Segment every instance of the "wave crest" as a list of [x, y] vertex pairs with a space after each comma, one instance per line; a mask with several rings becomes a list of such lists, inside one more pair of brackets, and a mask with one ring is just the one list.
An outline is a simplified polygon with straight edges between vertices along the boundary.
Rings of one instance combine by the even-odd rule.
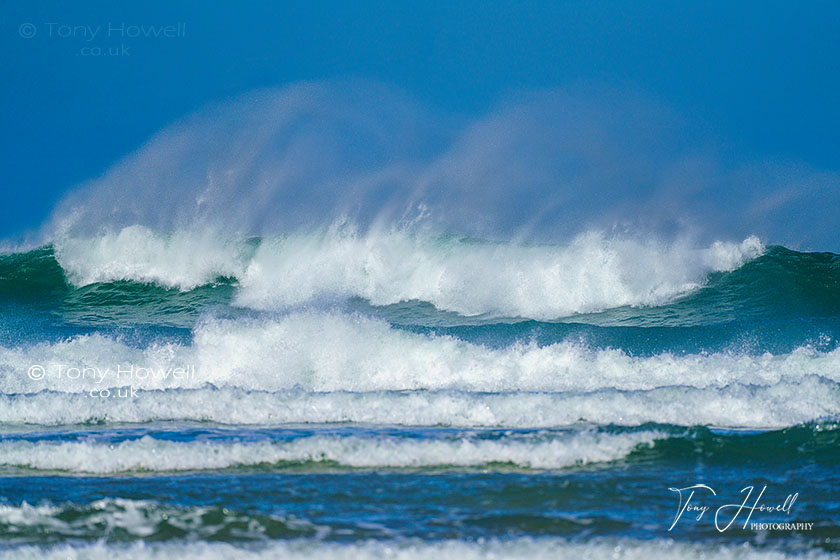
[[667, 243], [658, 240], [611, 237], [597, 231], [580, 235], [567, 245], [527, 245], [483, 242], [464, 238], [423, 236], [399, 232], [359, 234], [351, 227], [336, 227], [321, 233], [242, 241], [221, 241], [209, 235], [180, 233], [164, 236], [140, 226], [132, 226], [115, 233], [92, 238], [71, 238], [55, 242], [55, 255], [70, 281], [78, 287], [98, 282], [129, 281], [153, 283], [186, 291], [227, 276], [238, 280], [239, 289], [234, 304], [261, 310], [286, 309], [326, 299], [359, 297], [379, 306], [414, 300], [431, 303], [435, 308], [467, 316], [480, 315], [549, 319], [619, 307], [659, 305], [699, 287], [711, 272], [729, 271], [760, 255], [764, 249], [758, 238], [750, 237], [740, 243], [717, 242], [706, 248], [696, 248], [686, 241]]

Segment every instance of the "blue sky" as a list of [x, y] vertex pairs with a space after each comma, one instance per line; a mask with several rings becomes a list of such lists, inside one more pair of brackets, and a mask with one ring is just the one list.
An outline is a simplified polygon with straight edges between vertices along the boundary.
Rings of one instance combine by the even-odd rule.
[[[837, 102], [840, 78], [840, 4], [829, 2], [710, 2], [460, 2], [455, 5], [433, 2], [227, 2], [98, 2], [36, 3], [13, 0], [2, 4], [2, 137], [3, 194], [0, 209], [0, 237], [13, 236], [41, 225], [68, 188], [99, 175], [171, 122], [212, 102], [234, 98], [256, 88], [281, 86], [301, 81], [355, 77], [379, 81], [401, 89], [435, 111], [466, 118], [484, 114], [513, 91], [597, 84], [612, 91], [638, 91], [726, 146], [724, 158], [788, 161], [833, 173], [840, 169], [840, 106]], [[160, 30], [180, 24], [174, 37], [120, 37], [121, 26]]]

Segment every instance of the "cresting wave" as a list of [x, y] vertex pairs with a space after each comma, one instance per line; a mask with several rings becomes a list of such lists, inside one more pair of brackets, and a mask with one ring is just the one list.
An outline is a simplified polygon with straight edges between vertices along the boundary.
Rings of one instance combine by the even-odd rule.
[[717, 242], [707, 248], [697, 248], [687, 241], [664, 242], [653, 239], [622, 238], [594, 232], [580, 235], [565, 245], [528, 245], [484, 242], [458, 237], [442, 237], [394, 231], [359, 233], [351, 226], [336, 226], [323, 232], [262, 239], [235, 240], [197, 232], [162, 235], [140, 226], [129, 226], [116, 233], [87, 238], [58, 238], [54, 243], [54, 256], [72, 286], [123, 281], [157, 284], [168, 289], [189, 290], [227, 278], [235, 279], [238, 289], [234, 304], [260, 310], [281, 310], [329, 299], [359, 297], [379, 306], [414, 300], [432, 303], [436, 308], [467, 316], [480, 315], [549, 319], [625, 306], [659, 305], [701, 286], [710, 272], [733, 270], [765, 251], [755, 236], [738, 243]]
[[413, 426], [498, 427], [531, 428], [566, 426], [582, 421], [605, 424], [635, 425], [656, 422], [685, 426], [700, 425], [752, 428], [779, 428], [823, 418], [840, 418], [840, 385], [815, 375], [795, 381], [784, 381], [764, 388], [734, 383], [722, 388], [695, 389], [677, 386], [644, 391], [622, 391], [606, 389], [589, 393], [545, 393], [511, 392], [487, 394], [455, 391], [327, 392], [316, 393], [296, 391], [271, 392], [211, 388], [141, 392], [133, 399], [92, 399], [84, 393], [43, 392], [25, 395], [0, 395], [0, 421], [12, 425], [38, 424], [48, 426], [62, 425], [185, 420], [231, 424], [267, 425], [309, 423], [354, 423]]
[[[617, 349], [599, 349], [568, 341], [541, 346], [533, 342], [518, 342], [502, 348], [492, 348], [444, 335], [422, 334], [396, 329], [383, 320], [336, 312], [297, 312], [270, 319], [208, 319], [195, 328], [192, 343], [162, 342], [139, 347], [127, 344], [117, 336], [99, 334], [79, 335], [63, 340], [0, 349], [0, 391], [6, 394], [35, 393], [44, 390], [79, 393], [101, 388], [131, 386], [141, 389], [199, 388], [207, 385], [267, 391], [305, 390], [319, 392], [351, 391], [356, 392], [421, 390], [452, 390], [474, 392], [590, 392], [607, 389], [622, 391], [646, 391], [663, 388], [724, 389], [735, 384], [758, 387], [800, 382], [814, 376], [833, 383], [840, 383], [840, 348], [826, 352], [805, 346], [783, 355], [729, 352], [676, 355], [665, 353], [640, 358]], [[33, 363], [44, 369], [40, 379], [34, 379], [27, 372]], [[70, 374], [68, 367], [79, 368]]]
[[435, 472], [479, 469], [483, 472], [504, 471], [552, 471], [589, 465], [654, 461], [677, 464], [701, 459], [709, 465], [738, 465], [749, 460], [750, 454], [767, 452], [767, 465], [806, 460], [815, 465], [833, 466], [840, 457], [840, 430], [837, 422], [815, 422], [778, 430], [729, 430], [649, 424], [638, 427], [580, 425], [561, 429], [517, 430], [370, 427], [357, 425], [268, 428], [240, 426], [210, 428], [196, 424], [168, 424], [100, 429], [10, 433], [0, 436], [0, 470], [20, 475], [89, 474], [104, 475], [171, 474], [200, 471], [327, 472], [351, 469]]
[[[65, 340], [0, 349], [0, 422], [53, 424], [97, 421], [136, 421], [178, 419], [200, 419], [228, 423], [317, 422], [372, 422], [413, 425], [467, 425], [536, 426], [567, 425], [582, 420], [604, 423], [635, 424], [651, 421], [683, 425], [701, 424], [760, 427], [782, 426], [840, 415], [840, 348], [825, 352], [804, 346], [786, 354], [705, 353], [680, 355], [664, 353], [646, 357], [633, 356], [621, 350], [592, 348], [571, 341], [541, 346], [530, 341], [496, 349], [450, 337], [400, 331], [382, 320], [333, 312], [299, 312], [272, 319], [205, 320], [195, 330], [192, 343], [162, 342], [139, 347], [105, 334], [78, 335]], [[134, 399], [92, 398], [90, 392], [129, 386], [140, 391]], [[34, 380], [28, 371], [34, 363], [43, 368], [43, 377]]]
[[312, 463], [358, 468], [480, 467], [495, 464], [505, 464], [521, 468], [544, 470], [619, 460], [641, 445], [649, 445], [662, 435], [652, 431], [621, 434], [608, 434], [584, 431], [576, 433], [537, 434], [532, 436], [504, 436], [497, 439], [481, 439], [473, 436], [421, 439], [391, 436], [377, 437], [311, 435], [285, 441], [265, 441], [242, 443], [219, 441], [178, 442], [155, 439], [149, 436], [120, 442], [90, 442], [0, 441], [0, 466], [75, 473], [112, 474], [119, 473], [189, 471], [261, 466], [292, 466]]
[[[192, 261], [202, 261], [200, 254], [185, 249], [188, 265], [175, 272], [185, 277], [197, 269], [201, 274], [186, 284], [166, 284], [163, 264], [152, 265], [157, 250], [139, 256], [130, 250], [112, 252], [100, 265], [84, 268], [97, 259], [81, 251], [74, 276], [59, 265], [52, 245], [28, 252], [0, 256], [0, 304], [15, 302], [49, 308], [70, 323], [83, 325], [152, 324], [191, 328], [208, 309], [248, 304], [266, 310], [288, 310], [296, 300], [299, 305], [333, 304], [346, 297], [351, 307], [381, 315], [400, 324], [433, 325], [485, 324], [507, 320], [489, 313], [470, 318], [415, 299], [380, 308], [363, 299], [385, 293], [386, 273], [382, 268], [384, 261], [372, 254], [365, 271], [342, 270], [340, 259], [330, 263], [325, 257], [319, 266], [302, 254], [297, 261], [265, 267], [254, 255], [281, 241], [252, 239], [238, 245], [230, 267], [210, 267], [218, 276]], [[698, 288], [653, 306], [633, 304], [570, 316], [564, 321], [616, 327], [696, 326], [738, 324], [742, 326], [770, 321], [805, 318], [831, 318], [840, 313], [840, 256], [828, 253], [800, 253], [780, 247], [771, 247], [734, 270], [699, 273], [694, 283]], [[449, 264], [459, 274], [449, 274], [444, 266], [432, 280], [439, 283], [427, 289], [401, 287], [398, 283], [413, 273], [397, 266], [392, 288], [408, 290], [396, 297], [376, 300], [380, 303], [401, 297], [427, 297], [434, 300], [443, 279], [458, 277], [475, 288], [465, 295], [484, 300], [481, 310], [491, 310], [490, 295], [511, 303], [515, 293], [502, 283], [490, 293], [497, 279], [490, 266], [467, 271], [465, 260]], [[533, 316], [554, 316], [559, 299], [584, 298], [573, 305], [578, 309], [597, 308], [579, 281], [549, 297], [529, 303], [532, 310], [547, 305]], [[471, 246], [486, 252], [508, 252], [514, 261], [516, 246], [484, 244], [475, 241], [444, 239], [437, 243], [459, 245], [465, 251]], [[549, 270], [530, 269], [536, 276], [521, 275], [522, 288], [540, 281], [541, 274], [549, 284], [583, 271], [571, 267], [557, 277]], [[98, 269], [101, 281], [75, 286], [66, 279]], [[549, 253], [557, 247], [522, 247], [520, 257], [529, 251]], [[420, 282], [422, 269], [435, 260], [419, 262], [416, 281]], [[631, 298], [642, 302], [641, 292]], [[167, 258], [177, 260], [177, 252]], [[372, 267], [380, 269], [369, 275]]]
[[[560, 272], [548, 266], [552, 251], [560, 254], [569, 247], [521, 247], [455, 239], [436, 239], [437, 245], [457, 247], [448, 263], [433, 255], [419, 255], [414, 272], [405, 264], [386, 268], [387, 260], [377, 255], [374, 240], [331, 241], [333, 254], [354, 244], [358, 257], [320, 253], [326, 236], [312, 236], [312, 259], [301, 246], [297, 254], [279, 258], [293, 241], [252, 239], [226, 246], [231, 254], [228, 265], [212, 265], [227, 260], [212, 250], [202, 257], [202, 248], [186, 242], [176, 251], [155, 247], [141, 254], [127, 246], [103, 255], [88, 255], [90, 246], [80, 242], [75, 262], [59, 264], [54, 246], [47, 246], [31, 251], [0, 256], [0, 301], [48, 304], [68, 321], [101, 326], [114, 323], [175, 325], [189, 328], [207, 308], [236, 304], [267, 310], [286, 310], [302, 305], [333, 303], [344, 298], [372, 298], [368, 303], [401, 302], [402, 316], [394, 315], [401, 323], [454, 325], [493, 321], [492, 309], [506, 309], [511, 317], [525, 314], [527, 307], [535, 317], [555, 317], [562, 309], [588, 310], [565, 319], [604, 326], [696, 326], [808, 317], [833, 317], [840, 313], [840, 256], [829, 253], [801, 253], [774, 246], [731, 271], [727, 269], [750, 255], [741, 250], [716, 262], [727, 271], [700, 267], [692, 275], [683, 270], [683, 295], [652, 267], [652, 279], [637, 282], [638, 294], [624, 285], [610, 295], [583, 287], [596, 273], [566, 262]], [[528, 253], [545, 257], [543, 269], [535, 259], [515, 278], [500, 268], [496, 274], [492, 260], [504, 256], [507, 263], [525, 259]], [[547, 297], [521, 304], [514, 300], [527, 294], [515, 290], [547, 289], [552, 283], [569, 282]], [[449, 306], [464, 311], [481, 311], [485, 314], [471, 318], [446, 310], [445, 297], [464, 297], [471, 309]], [[489, 255], [486, 265], [467, 266], [472, 251]], [[659, 286], [659, 296], [645, 296], [644, 286]], [[603, 274], [617, 273], [621, 282], [631, 277], [621, 271], [604, 269]], [[443, 307], [436, 311], [430, 303], [399, 298], [425, 298]], [[473, 288], [459, 295], [456, 280]], [[669, 294], [673, 296], [652, 304], [642, 303]], [[662, 255], [662, 266], [678, 263]], [[416, 244], [419, 240], [404, 235], [399, 239]], [[273, 252], [276, 260], [255, 257]], [[424, 289], [421, 280], [432, 280], [435, 284]], [[605, 308], [623, 301], [631, 301], [619, 307]], [[507, 281], [520, 283], [513, 291]], [[387, 307], [374, 307], [374, 311], [387, 312]], [[593, 252], [592, 268], [599, 262]], [[411, 253], [411, 247], [394, 250]], [[178, 261], [182, 248], [186, 259]]]

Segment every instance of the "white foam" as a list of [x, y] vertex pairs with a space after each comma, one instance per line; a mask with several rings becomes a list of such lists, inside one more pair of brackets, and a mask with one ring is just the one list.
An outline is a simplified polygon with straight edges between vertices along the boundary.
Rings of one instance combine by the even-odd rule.
[[574, 465], [613, 461], [623, 458], [640, 445], [651, 445], [656, 438], [664, 436], [655, 432], [612, 434], [585, 431], [574, 433], [547, 434], [525, 437], [510, 436], [489, 440], [468, 436], [440, 439], [421, 439], [392, 437], [325, 436], [315, 435], [284, 441], [265, 441], [245, 443], [211, 441], [181, 442], [154, 439], [148, 436], [118, 443], [80, 441], [68, 442], [50, 442], [10, 441], [0, 442], [0, 466], [23, 467], [42, 470], [58, 470], [79, 473], [111, 474], [123, 472], [205, 470], [278, 463], [329, 462], [348, 467], [378, 468], [432, 467], [437, 466], [474, 467], [495, 463], [506, 463], [525, 468], [542, 469], [558, 469]]
[[669, 243], [654, 240], [608, 237], [596, 231], [580, 235], [567, 245], [526, 246], [512, 243], [486, 243], [395, 232], [358, 234], [352, 227], [335, 227], [321, 233], [265, 239], [251, 258], [245, 244], [215, 239], [210, 235], [184, 232], [163, 236], [141, 226], [130, 226], [120, 231], [91, 238], [63, 238], [55, 241], [56, 257], [72, 282], [78, 285], [119, 280], [157, 283], [186, 290], [213, 281], [220, 276], [236, 277], [241, 282], [236, 304], [262, 310], [286, 309], [323, 298], [361, 297], [379, 306], [416, 299], [434, 304], [437, 308], [466, 315], [482, 314], [548, 319], [628, 305], [657, 305], [699, 287], [710, 272], [734, 269], [764, 251], [759, 239], [751, 237], [739, 244], [718, 242], [707, 248], [697, 248], [684, 241]]
[[[67, 507], [48, 504], [33, 505], [25, 502], [20, 505], [0, 504], [0, 525], [8, 533], [25, 528], [46, 528], [57, 534], [81, 534], [97, 529], [100, 534], [118, 528], [136, 537], [145, 537], [154, 533], [156, 519], [150, 519], [152, 510], [160, 507], [156, 502], [116, 498], [109, 498], [91, 502], [87, 508], [90, 515], [67, 517]], [[173, 512], [174, 508], [169, 508], [169, 513]]]
[[824, 417], [840, 417], [840, 385], [820, 377], [811, 376], [764, 387], [734, 384], [721, 388], [666, 387], [647, 391], [621, 391], [610, 389], [588, 393], [512, 393], [490, 394], [458, 392], [380, 392], [368, 393], [254, 392], [229, 388], [141, 392], [135, 399], [91, 399], [84, 394], [50, 393], [10, 396], [0, 394], [0, 423], [12, 424], [66, 425], [93, 422], [144, 422], [174, 420], [210, 421], [227, 424], [275, 425], [293, 423], [356, 423], [417, 426], [494, 427], [519, 428], [565, 426], [581, 421], [605, 424], [638, 425], [651, 421], [679, 425], [709, 425], [752, 428], [781, 428]]
[[322, 295], [363, 297], [378, 306], [410, 300], [428, 301], [440, 309], [468, 315], [484, 314], [547, 319], [627, 305], [657, 305], [698, 287], [712, 270], [732, 270], [762, 251], [760, 242], [752, 237], [739, 245], [718, 243], [707, 249], [693, 249], [680, 243], [671, 245], [626, 239], [610, 239], [598, 233], [583, 234], [564, 246], [531, 246], [466, 242], [458, 240], [431, 240], [398, 234], [358, 236], [352, 233], [290, 238], [262, 244], [247, 268], [236, 303], [259, 309], [275, 309], [302, 304]]
[[[722, 389], [733, 383], [765, 387], [802, 380], [814, 374], [840, 383], [840, 349], [825, 353], [806, 346], [784, 355], [731, 353], [676, 355], [665, 353], [648, 357], [635, 357], [616, 349], [593, 349], [568, 341], [541, 347], [534, 343], [520, 343], [496, 350], [448, 336], [427, 335], [397, 330], [381, 320], [336, 313], [301, 312], [263, 320], [209, 320], [196, 327], [193, 345], [169, 343], [136, 348], [100, 334], [78, 336], [55, 343], [39, 343], [28, 347], [0, 348], [0, 393], [27, 393], [48, 390], [74, 392], [131, 385], [141, 389], [196, 388], [208, 383], [218, 386], [273, 391], [298, 389], [319, 392], [352, 391], [458, 390], [472, 392], [591, 392], [601, 390], [641, 391], [667, 387], [708, 388]], [[110, 372], [100, 383], [91, 375], [76, 380], [63, 373], [70, 366]], [[34, 363], [45, 368], [45, 378], [33, 380], [27, 373]], [[152, 375], [120, 375], [131, 368], [152, 368]], [[190, 369], [195, 374], [168, 375], [176, 368]]]
[[[559, 538], [538, 538], [518, 537], [506, 539], [487, 539], [476, 542], [453, 540], [426, 542], [417, 540], [391, 541], [365, 541], [343, 544], [307, 539], [296, 539], [256, 545], [236, 545], [224, 543], [192, 542], [115, 545], [101, 543], [82, 545], [62, 545], [45, 547], [29, 546], [18, 547], [5, 554], [11, 560], [110, 560], [116, 556], [137, 560], [173, 558], [210, 560], [236, 558], [245, 560], [270, 559], [295, 559], [344, 560], [348, 558], [410, 560], [450, 558], [462, 560], [495, 559], [528, 560], [597, 560], [611, 558], [616, 560], [681, 559], [687, 560], [713, 558], [721, 560], [782, 560], [791, 556], [785, 551], [742, 545], [678, 542], [668, 539], [646, 540], [596, 538], [587, 542], [572, 542]], [[831, 557], [830, 553], [814, 549], [799, 551], [798, 557], [815, 560]]]
[[177, 233], [170, 235], [158, 235], [144, 226], [129, 226], [114, 234], [104, 234], [98, 237], [86, 238], [61, 237], [54, 242], [55, 257], [64, 270], [70, 282], [78, 286], [95, 283], [127, 280], [146, 283], [156, 283], [164, 287], [188, 290], [214, 281], [219, 277], [236, 277], [243, 273], [248, 254], [247, 245], [243, 242], [223, 240], [206, 232]]

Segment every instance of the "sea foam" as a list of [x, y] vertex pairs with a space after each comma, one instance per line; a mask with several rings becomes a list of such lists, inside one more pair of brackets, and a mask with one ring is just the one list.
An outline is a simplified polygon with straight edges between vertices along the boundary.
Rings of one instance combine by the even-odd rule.
[[[770, 388], [783, 382], [797, 382], [814, 375], [836, 383], [840, 381], [840, 350], [820, 351], [804, 345], [787, 354], [752, 354], [734, 351], [677, 355], [668, 352], [645, 357], [610, 348], [591, 348], [579, 342], [564, 341], [544, 346], [525, 340], [498, 349], [472, 343], [451, 336], [414, 333], [395, 328], [382, 320], [337, 312], [298, 312], [273, 318], [249, 319], [207, 319], [195, 329], [192, 344], [161, 342], [142, 347], [132, 346], [113, 336], [96, 333], [61, 340], [0, 349], [0, 390], [4, 393], [32, 393], [44, 390], [75, 392], [130, 385], [140, 389], [195, 388], [207, 385], [267, 391], [299, 390], [321, 392], [349, 391], [356, 392], [426, 390], [451, 390], [473, 392], [591, 392], [600, 390], [641, 391], [667, 387], [722, 389], [733, 384]], [[78, 368], [72, 377], [68, 372], [69, 366]], [[33, 365], [44, 370], [33, 372]]]
[[80, 441], [67, 442], [31, 441], [0, 441], [0, 466], [80, 473], [111, 474], [127, 472], [205, 470], [289, 463], [327, 463], [346, 467], [369, 468], [476, 467], [499, 463], [534, 469], [558, 469], [570, 466], [613, 461], [623, 458], [640, 445], [650, 445], [660, 435], [655, 432], [609, 434], [584, 432], [522, 437], [507, 436], [490, 440], [469, 436], [423, 439], [389, 436], [375, 437], [313, 435], [285, 441], [262, 441], [243, 443], [219, 441], [178, 442], [155, 439], [149, 436], [117, 443]]
[[83, 393], [43, 392], [25, 395], [0, 395], [0, 422], [11, 424], [63, 425], [106, 422], [119, 423], [138, 423], [173, 420], [189, 420], [230, 424], [272, 425], [316, 423], [352, 423], [415, 426], [500, 427], [522, 428], [566, 426], [582, 421], [603, 424], [637, 425], [654, 422], [685, 426], [708, 425], [738, 428], [782, 428], [826, 417], [840, 418], [840, 385], [817, 376], [810, 376], [796, 381], [784, 381], [771, 386], [759, 387], [734, 383], [722, 388], [665, 387], [647, 391], [621, 391], [609, 389], [588, 393], [468, 393], [459, 391], [321, 392], [282, 391], [272, 392], [225, 388], [210, 388], [140, 392], [135, 398], [91, 398]]
[[255, 242], [220, 239], [208, 233], [179, 233], [161, 235], [141, 226], [131, 226], [116, 232], [88, 238], [60, 238], [54, 242], [56, 257], [72, 283], [79, 285], [123, 280], [152, 283], [185, 291], [227, 276], [238, 280], [237, 305], [263, 310], [281, 310], [328, 299], [360, 297], [378, 306], [414, 300], [432, 303], [436, 308], [461, 314], [550, 319], [622, 306], [658, 305], [699, 287], [710, 272], [733, 270], [765, 249], [755, 236], [738, 243], [718, 242], [700, 249], [685, 241], [665, 242], [654, 239], [621, 238], [597, 232], [581, 234], [565, 245], [525, 245], [413, 234], [398, 231], [357, 233], [351, 226], [336, 227], [320, 232], [263, 239], [255, 249]]

